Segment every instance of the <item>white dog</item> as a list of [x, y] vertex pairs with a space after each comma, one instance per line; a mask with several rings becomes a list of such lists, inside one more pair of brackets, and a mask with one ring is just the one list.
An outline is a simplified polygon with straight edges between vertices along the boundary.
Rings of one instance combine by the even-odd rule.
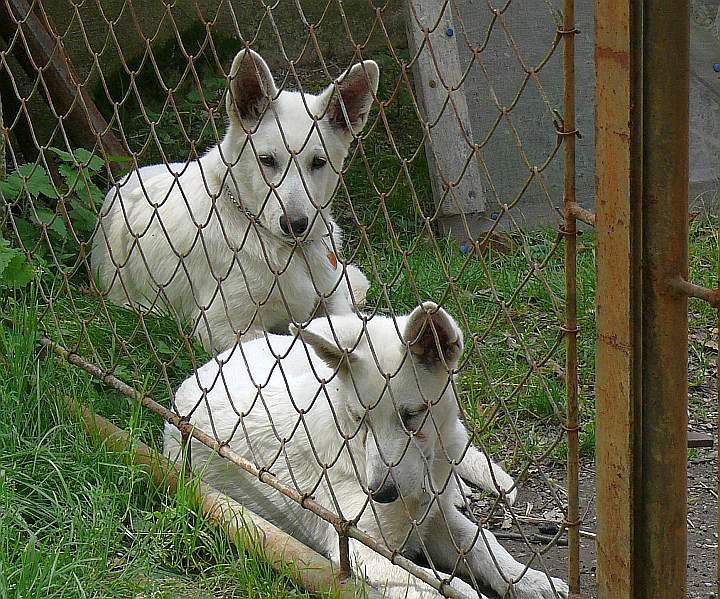
[[286, 332], [289, 322], [305, 322], [315, 313], [345, 314], [364, 301], [369, 282], [357, 268], [337, 261], [342, 235], [330, 212], [331, 201], [351, 142], [364, 126], [378, 86], [379, 70], [374, 61], [359, 62], [319, 96], [277, 90], [267, 63], [255, 52], [243, 50], [233, 60], [226, 102], [229, 125], [222, 141], [195, 162], [145, 167], [121, 180], [108, 194], [102, 208], [92, 250], [92, 269], [101, 290], [115, 303], [153, 309], [168, 309], [184, 321], [190, 321], [207, 350], [221, 351], [237, 341], [240, 333], [246, 341], [266, 331]]
[[[315, 319], [293, 337], [271, 336], [238, 346], [216, 357], [183, 383], [175, 396], [178, 411], [198, 427], [215, 433], [217, 439], [303, 493], [311, 494], [318, 502], [346, 518], [356, 519], [358, 527], [410, 558], [423, 558], [440, 570], [456, 573], [451, 586], [475, 596], [476, 592], [464, 581], [479, 581], [501, 595], [524, 599], [567, 598], [567, 584], [519, 564], [492, 536], [459, 511], [470, 491], [459, 477], [474, 481], [513, 502], [517, 493], [512, 478], [469, 443], [468, 434], [460, 420], [453, 376], [463, 349], [462, 331], [448, 314], [429, 301], [396, 321], [379, 315], [370, 319], [357, 314]], [[339, 559], [337, 533], [332, 526], [231, 463], [213, 455], [204, 445], [192, 442], [193, 463], [209, 482], [335, 562]], [[354, 572], [392, 598], [438, 598], [438, 592], [351, 538], [350, 545]], [[179, 455], [179, 435], [176, 427], [165, 426], [165, 453], [173, 460]]]

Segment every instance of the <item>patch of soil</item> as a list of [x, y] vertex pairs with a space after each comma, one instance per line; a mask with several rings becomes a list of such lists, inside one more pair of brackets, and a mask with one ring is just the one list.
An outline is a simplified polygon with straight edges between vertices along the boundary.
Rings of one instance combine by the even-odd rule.
[[688, 464], [688, 544], [687, 597], [693, 599], [717, 598], [716, 571], [718, 551], [717, 518], [717, 496], [716, 492], [717, 470], [717, 451], [699, 449], [697, 457]]
[[[716, 464], [717, 452], [710, 449], [699, 449], [693, 459], [688, 461], [688, 570], [687, 599], [705, 599], [716, 598], [717, 527]], [[558, 529], [547, 523], [528, 522], [528, 514], [530, 519], [561, 519], [556, 498], [565, 499], [562, 487], [564, 480], [563, 467], [544, 467], [544, 476], [531, 475], [528, 481], [521, 485], [519, 495], [513, 510], [521, 522], [514, 522], [507, 513], [494, 519], [495, 525], [490, 527], [498, 537], [514, 536], [521, 532], [528, 538], [533, 537], [538, 541], [538, 535], [545, 539]], [[595, 479], [594, 464], [590, 462], [582, 465], [580, 471], [580, 498], [583, 523], [581, 529], [588, 534], [580, 539], [581, 596], [585, 599], [594, 599], [597, 595], [595, 541], [591, 536], [594, 532], [596, 523], [595, 504]], [[567, 580], [568, 547], [557, 544], [548, 547], [546, 542], [533, 542], [529, 548], [523, 539], [500, 538], [501, 543], [521, 562], [528, 563], [534, 551], [542, 553], [542, 564], [535, 560], [533, 567]], [[488, 499], [476, 507], [478, 513], [488, 513]], [[562, 534], [559, 540], [566, 543], [566, 535]]]

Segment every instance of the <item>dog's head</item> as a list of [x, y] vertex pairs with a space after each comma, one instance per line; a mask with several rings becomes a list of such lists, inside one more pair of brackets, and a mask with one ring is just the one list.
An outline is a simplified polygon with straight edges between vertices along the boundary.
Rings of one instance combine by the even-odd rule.
[[389, 503], [400, 497], [416, 498], [427, 483], [429, 470], [437, 456], [441, 459], [443, 448], [440, 439], [458, 417], [458, 409], [451, 382], [463, 349], [463, 335], [458, 325], [446, 311], [431, 302], [425, 302], [408, 315], [394, 322], [391, 318], [376, 317], [366, 321], [356, 314], [314, 320], [300, 332], [301, 338], [332, 368], [337, 371], [341, 401], [335, 406], [343, 433], [363, 439], [364, 455], [355, 457], [358, 466], [364, 465], [366, 480], [362, 481], [374, 500], [381, 503]]
[[226, 100], [229, 126], [221, 145], [222, 157], [230, 169], [230, 185], [234, 185], [246, 209], [255, 214], [266, 228], [289, 241], [316, 239], [328, 233], [331, 200], [337, 185], [340, 172], [352, 141], [365, 125], [378, 86], [379, 70], [375, 61], [364, 61], [355, 65], [319, 95], [278, 90], [268, 66], [258, 54], [250, 50], [241, 50], [234, 59], [230, 72], [230, 82]]

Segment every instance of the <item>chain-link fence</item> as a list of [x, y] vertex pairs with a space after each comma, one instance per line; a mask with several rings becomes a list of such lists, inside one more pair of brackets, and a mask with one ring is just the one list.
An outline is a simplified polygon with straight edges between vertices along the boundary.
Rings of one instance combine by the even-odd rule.
[[582, 550], [589, 582], [594, 534], [582, 525], [592, 508], [593, 486], [587, 473], [594, 443], [593, 417], [578, 410], [583, 371], [593, 367], [592, 349], [577, 332], [592, 334], [593, 251], [579, 236], [576, 219], [591, 223], [594, 217], [575, 202], [574, 25], [573, 2], [472, 3], [252, 2], [43, 2], [1, 1], [0, 95], [5, 136], [0, 261], [6, 285], [18, 287], [36, 277], [46, 346], [165, 419], [165, 454], [187, 459], [206, 480], [335, 563], [341, 579], [350, 575], [391, 596], [579, 597]]

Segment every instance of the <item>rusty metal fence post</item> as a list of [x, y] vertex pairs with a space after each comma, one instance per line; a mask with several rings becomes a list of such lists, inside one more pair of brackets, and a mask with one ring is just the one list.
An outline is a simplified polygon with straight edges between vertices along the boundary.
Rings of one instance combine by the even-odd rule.
[[599, 599], [677, 598], [685, 596], [686, 565], [687, 355], [687, 298], [673, 287], [673, 280], [687, 277], [688, 49], [688, 2], [633, 1], [596, 1], [596, 44], [597, 292], [597, 346], [598, 592]]
[[576, 183], [575, 140], [577, 133], [575, 119], [575, 97], [574, 38], [577, 32], [575, 25], [575, 0], [564, 0], [564, 18], [562, 26], [557, 32], [564, 37], [564, 106], [563, 135], [565, 167], [564, 172], [564, 218], [565, 252], [564, 257], [566, 294], [564, 330], [567, 344], [565, 372], [567, 406], [565, 427], [567, 432], [567, 474], [568, 502], [566, 522], [568, 533], [568, 582], [571, 599], [580, 598], [580, 529], [581, 521], [579, 505], [579, 404], [577, 350], [578, 324], [577, 319], [577, 225], [573, 208], [576, 204]]

